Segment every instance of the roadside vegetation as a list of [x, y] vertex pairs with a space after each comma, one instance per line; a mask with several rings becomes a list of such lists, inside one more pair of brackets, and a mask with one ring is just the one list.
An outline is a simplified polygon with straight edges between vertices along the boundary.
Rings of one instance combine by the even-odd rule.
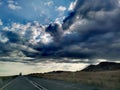
[[39, 73], [33, 74], [30, 75], [32, 76], [38, 77], [42, 78], [51, 79], [57, 80], [61, 80], [69, 82], [77, 83], [81, 83], [94, 86], [97, 87], [111, 88], [111, 90], [120, 90], [120, 70], [116, 70], [112, 71], [104, 71], [88, 72], [83, 71], [73, 72], [64, 72], [60, 71], [47, 73], [43, 74], [37, 74]]
[[16, 77], [18, 76], [0, 76], [0, 88], [5, 84], [7, 83]]

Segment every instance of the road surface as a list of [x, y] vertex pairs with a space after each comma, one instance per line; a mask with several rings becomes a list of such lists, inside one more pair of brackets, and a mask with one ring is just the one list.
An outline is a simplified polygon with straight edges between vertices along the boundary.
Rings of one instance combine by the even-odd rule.
[[82, 90], [82, 89], [74, 87], [74, 86], [67, 84], [66, 84], [62, 82], [55, 81], [43, 79], [36, 78], [24, 76], [20, 76], [12, 80], [6, 84], [2, 87], [1, 86], [0, 90]]
[[81, 84], [67, 83], [62, 81], [52, 80], [38, 78], [27, 76], [20, 76], [16, 77], [17, 78], [10, 80], [12, 81], [7, 82], [6, 84], [1, 87], [0, 86], [0, 90], [111, 90], [109, 89], [102, 89], [94, 87], [93, 87], [86, 85]]
[[16, 78], [6, 84], [1, 88], [0, 89], [1, 90], [47, 90], [47, 89], [43, 87], [36, 83], [37, 82], [32, 81], [26, 77], [22, 76], [20, 76]]

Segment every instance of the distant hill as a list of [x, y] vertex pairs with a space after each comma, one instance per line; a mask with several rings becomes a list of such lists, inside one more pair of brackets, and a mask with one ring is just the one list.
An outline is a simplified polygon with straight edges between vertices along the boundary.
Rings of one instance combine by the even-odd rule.
[[103, 71], [116, 70], [120, 69], [120, 63], [110, 62], [102, 62], [97, 65], [90, 65], [82, 70], [83, 71]]
[[52, 74], [56, 74], [65, 73], [69, 73], [69, 71], [51, 71], [53, 72], [48, 72], [46, 73]]
[[[91, 65], [81, 71], [72, 72], [66, 71], [56, 71], [45, 73], [37, 73], [29, 74], [29, 76], [40, 78], [54, 80], [58, 80], [62, 81], [75, 83], [83, 85], [85, 84], [95, 87], [95, 89], [94, 88], [92, 89], [88, 89], [89, 90], [120, 90], [120, 81], [119, 83], [120, 77], [120, 63], [106, 62], [102, 62], [97, 65]], [[98, 87], [102, 87], [102, 89], [96, 88]], [[87, 89], [83, 89], [83, 90], [87, 90]]]

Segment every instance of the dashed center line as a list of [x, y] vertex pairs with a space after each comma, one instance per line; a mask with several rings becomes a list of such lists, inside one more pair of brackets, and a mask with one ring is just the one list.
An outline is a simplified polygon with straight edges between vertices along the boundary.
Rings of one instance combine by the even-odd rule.
[[29, 79], [25, 77], [24, 78], [35, 87], [40, 90], [49, 90], [45, 88], [36, 82]]

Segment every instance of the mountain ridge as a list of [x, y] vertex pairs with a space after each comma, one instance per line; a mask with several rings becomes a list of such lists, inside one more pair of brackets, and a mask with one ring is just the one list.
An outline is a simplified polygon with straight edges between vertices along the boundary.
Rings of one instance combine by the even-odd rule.
[[90, 65], [87, 67], [81, 70], [82, 71], [106, 71], [115, 70], [119, 70], [120, 68], [120, 63], [110, 62], [102, 62], [96, 65]]

